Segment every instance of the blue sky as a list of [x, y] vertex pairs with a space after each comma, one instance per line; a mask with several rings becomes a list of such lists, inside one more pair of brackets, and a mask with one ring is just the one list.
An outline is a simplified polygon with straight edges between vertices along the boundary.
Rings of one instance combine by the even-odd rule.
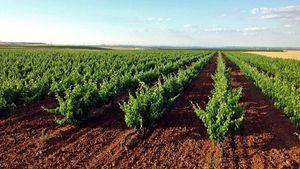
[[254, 0], [250, 1], [242, 0], [238, 1], [228, 0], [213, 0], [209, 1], [189, 0], [85, 0], [0, 0], [0, 41], [20, 41], [43, 42], [57, 44], [82, 44], [86, 45], [97, 44], [120, 44], [153, 45], [196, 46], [275, 46], [300, 47], [300, 1], [292, 0]]

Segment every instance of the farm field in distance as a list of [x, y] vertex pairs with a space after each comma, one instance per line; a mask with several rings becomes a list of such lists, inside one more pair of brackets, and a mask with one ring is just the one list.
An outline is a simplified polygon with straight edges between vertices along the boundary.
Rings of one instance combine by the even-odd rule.
[[288, 50], [281, 52], [277, 52], [257, 51], [245, 52], [247, 53], [251, 53], [261, 55], [272, 57], [279, 58], [293, 59], [300, 60], [300, 51], [292, 50]]
[[[293, 55], [293, 59], [265, 57], [265, 52], [246, 52], [225, 50], [175, 49], [107, 50], [90, 48], [80, 49], [70, 48], [62, 49], [28, 48], [0, 49], [0, 168], [300, 168], [300, 63], [298, 55]], [[290, 55], [280, 55], [284, 52], [273, 52], [281, 56], [288, 58]]]

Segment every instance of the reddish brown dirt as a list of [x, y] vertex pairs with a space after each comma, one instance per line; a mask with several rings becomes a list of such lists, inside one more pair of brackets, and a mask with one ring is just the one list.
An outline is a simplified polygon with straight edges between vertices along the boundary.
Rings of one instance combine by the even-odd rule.
[[[196, 117], [192, 107], [191, 101], [198, 103], [203, 108], [208, 101], [208, 97], [211, 93], [212, 87], [213, 89], [211, 76], [214, 72], [216, 68], [216, 58], [215, 57], [208, 66], [202, 70], [195, 80], [187, 87], [175, 101], [173, 105], [166, 110], [165, 114], [158, 123], [156, 129], [144, 138], [137, 138], [127, 150], [119, 146], [119, 140], [113, 142], [95, 156], [89, 160], [88, 168], [97, 168], [102, 167], [109, 168], [113, 167], [120, 168], [151, 168], [155, 167], [170, 168], [177, 168], [208, 167], [217, 161], [218, 153], [216, 148], [208, 138], [206, 134], [206, 130], [199, 118]], [[217, 158], [214, 162], [213, 158]]]
[[[53, 114], [48, 113], [44, 113], [41, 107], [42, 106], [52, 107], [56, 106], [56, 101], [52, 98], [48, 97], [45, 99], [26, 106], [20, 106], [13, 115], [6, 119], [0, 119], [0, 168], [10, 168], [14, 167], [18, 168], [27, 166], [26, 161], [27, 155], [30, 153], [36, 153], [35, 151], [39, 146], [38, 142], [40, 137], [44, 130], [54, 128], [56, 128], [56, 124], [54, 123], [55, 117]], [[17, 165], [11, 165], [15, 163]]]
[[141, 138], [137, 133], [129, 139], [128, 146], [122, 147], [120, 144], [131, 130], [127, 128], [124, 122], [124, 113], [119, 109], [118, 100], [105, 108], [105, 113], [92, 119], [77, 127], [70, 125], [59, 127], [54, 123], [55, 116], [43, 111], [39, 106], [51, 107], [56, 105], [54, 99], [49, 98], [30, 105], [26, 108], [22, 107], [18, 108], [17, 113], [6, 119], [0, 119], [0, 168], [119, 168], [208, 168], [213, 165], [223, 168], [298, 168], [300, 161], [299, 139], [292, 133], [299, 132], [287, 118], [283, 116], [283, 112], [274, 108], [272, 101], [266, 98], [254, 84], [246, 78], [234, 64], [228, 63], [232, 70], [231, 75], [234, 87], [244, 87], [243, 94], [240, 103], [246, 106], [246, 112], [244, 124], [241, 130], [237, 131], [236, 135], [226, 140], [224, 146], [224, 157], [220, 166], [219, 158], [220, 154], [216, 146], [209, 140], [202, 122], [195, 116], [190, 101], [197, 103], [203, 108], [206, 104], [212, 88], [212, 81], [211, 76], [215, 70], [216, 66], [215, 58], [182, 93], [166, 111], [154, 130]]
[[225, 158], [223, 161], [224, 168], [299, 168], [300, 164], [300, 141], [294, 133], [295, 132], [299, 133], [299, 129], [294, 126], [288, 118], [284, 116], [284, 112], [275, 108], [272, 101], [263, 95], [260, 89], [255, 86], [253, 82], [245, 77], [245, 76], [235, 64], [227, 60], [227, 65], [231, 70], [231, 78], [233, 87], [243, 87], [243, 94], [239, 102], [245, 107], [245, 117], [242, 128], [236, 134], [236, 135], [227, 140], [225, 147]]
[[120, 100], [116, 100], [105, 107], [105, 113], [92, 119], [77, 127], [71, 125], [67, 125], [62, 127], [57, 126], [54, 122], [55, 116], [42, 110], [40, 106], [51, 107], [55, 107], [55, 102], [53, 98], [53, 104], [46, 100], [32, 104], [28, 106], [28, 114], [19, 108], [14, 115], [9, 118], [4, 120], [0, 120], [1, 128], [1, 133], [5, 133], [5, 137], [0, 137], [0, 167], [9, 168], [22, 168], [26, 167], [41, 168], [63, 168], [75, 166], [82, 160], [87, 159], [104, 146], [108, 144], [116, 138], [120, 132], [126, 130], [126, 127], [123, 119], [124, 115], [117, 103]]
[[[12, 116], [6, 119], [0, 119], [1, 129], [0, 133], [5, 136], [0, 138], [0, 168], [66, 168], [87, 167], [94, 168], [101, 165], [108, 167], [117, 166], [121, 167], [138, 166], [141, 162], [148, 166], [156, 164], [162, 166], [186, 166], [209, 165], [211, 158], [215, 153], [215, 148], [208, 139], [205, 128], [193, 112], [190, 100], [197, 102], [202, 106], [207, 102], [212, 86], [211, 74], [215, 71], [215, 58], [214, 62], [207, 67], [205, 69], [179, 97], [172, 107], [167, 110], [166, 114], [159, 123], [158, 128], [147, 136], [144, 141], [137, 141], [137, 148], [129, 147], [129, 150], [120, 146], [126, 135], [133, 130], [127, 128], [124, 122], [124, 113], [119, 108], [117, 101], [111, 105], [107, 107], [106, 113], [99, 117], [91, 120], [77, 127], [70, 125], [59, 127], [54, 123], [55, 116], [43, 111], [40, 106], [50, 107], [54, 106], [54, 100], [46, 100], [29, 105], [27, 113], [21, 108]], [[139, 157], [144, 145], [147, 145], [145, 151], [148, 152], [139, 161], [138, 156]], [[156, 161], [146, 161], [150, 158], [160, 158]], [[199, 156], [206, 157], [202, 159], [198, 159]], [[135, 160], [140, 162], [135, 165]], [[136, 159], [133, 161], [127, 161], [130, 159]], [[173, 153], [175, 149], [177, 153]]]

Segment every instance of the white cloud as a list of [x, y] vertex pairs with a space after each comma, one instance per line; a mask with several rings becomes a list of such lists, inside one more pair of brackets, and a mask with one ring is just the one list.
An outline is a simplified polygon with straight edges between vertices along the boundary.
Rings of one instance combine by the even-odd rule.
[[214, 27], [212, 28], [204, 29], [205, 32], [237, 32], [238, 30], [237, 29], [225, 28], [218, 27]]
[[265, 27], [247, 27], [249, 28], [245, 28], [241, 31], [246, 32], [259, 32], [269, 30]]
[[190, 29], [198, 29], [199, 27], [199, 25], [191, 24], [187, 24], [182, 26], [185, 28]]
[[208, 28], [203, 30], [203, 31], [208, 32], [246, 32], [244, 33], [253, 32], [260, 32], [268, 30], [268, 28], [264, 27], [255, 27], [239, 28], [231, 28], [215, 27], [211, 27], [213, 28]]
[[287, 7], [273, 8], [255, 8], [252, 10], [252, 14], [265, 14], [280, 13], [299, 13], [300, 11], [300, 6], [285, 6]]
[[147, 21], [154, 21], [155, 18], [151, 17], [147, 18]]
[[289, 20], [300, 21], [300, 6], [284, 6], [286, 7], [274, 8], [256, 8], [252, 9], [251, 13], [258, 16], [262, 19], [274, 19], [285, 20]]
[[155, 17], [150, 17], [146, 19], [147, 21], [152, 22], [167, 22], [171, 21], [171, 18], [156, 17]]
[[[282, 46], [299, 47], [300, 39], [297, 34], [292, 34], [274, 33], [274, 29], [263, 27], [249, 27], [231, 28], [219, 26], [217, 27], [212, 26], [206, 28], [198, 26], [199, 28], [195, 30], [191, 29], [187, 29], [182, 25], [181, 29], [161, 28], [154, 27], [150, 27], [146, 29], [139, 29], [135, 30], [130, 33], [132, 39], [136, 40], [132, 44], [153, 45], [165, 45], [188, 46], [274, 46], [278, 47]], [[187, 24], [186, 27], [191, 27], [189, 26], [193, 24]], [[294, 33], [291, 30], [290, 33]]]

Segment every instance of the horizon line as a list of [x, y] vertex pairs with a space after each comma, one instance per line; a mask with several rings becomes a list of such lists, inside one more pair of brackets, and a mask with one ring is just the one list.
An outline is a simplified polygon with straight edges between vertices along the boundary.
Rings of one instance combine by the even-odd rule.
[[54, 43], [40, 42], [20, 41], [1, 41], [0, 39], [0, 45], [5, 44], [9, 45], [18, 44], [38, 45], [38, 44], [42, 45], [53, 46], [85, 46], [98, 47], [96, 46], [103, 47], [127, 47], [125, 46], [132, 47], [162, 47], [181, 48], [281, 48], [300, 49], [300, 45], [299, 47], [277, 46], [246, 46], [240, 45], [242, 46], [235, 45], [215, 46], [208, 46], [194, 45], [190, 45], [186, 46], [186, 45], [181, 46], [177, 45], [148, 45], [128, 44], [104, 44], [106, 43], [98, 44], [86, 44], [66, 43]]

